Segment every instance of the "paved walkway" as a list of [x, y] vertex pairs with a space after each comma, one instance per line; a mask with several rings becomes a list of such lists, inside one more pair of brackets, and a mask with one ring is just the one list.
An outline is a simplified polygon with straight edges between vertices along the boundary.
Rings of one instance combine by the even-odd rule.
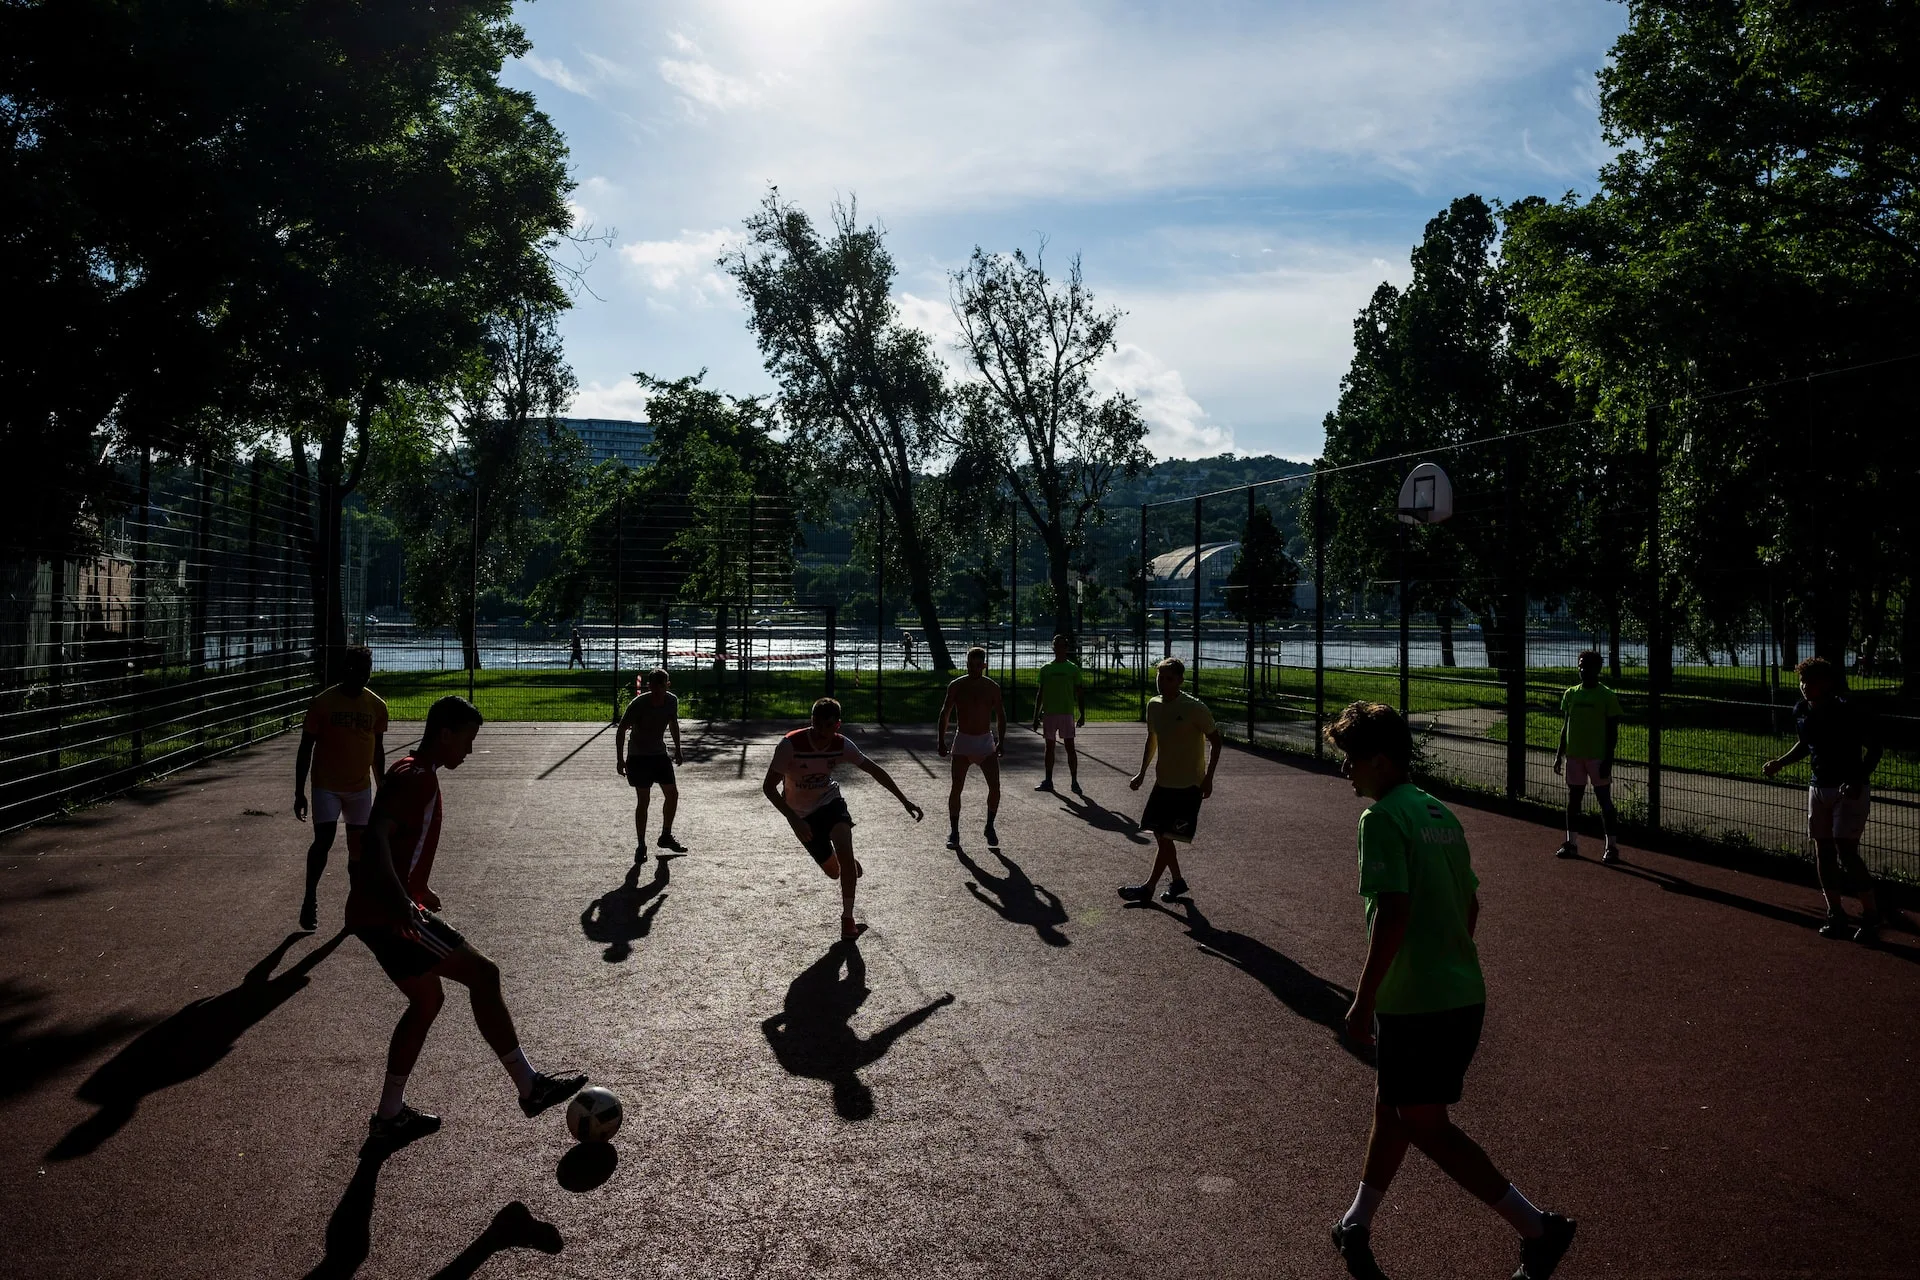
[[[682, 779], [686, 855], [627, 888], [629, 794], [611, 771], [612, 734], [595, 726], [504, 725], [483, 730], [479, 755], [445, 782], [449, 816], [435, 880], [449, 916], [501, 963], [529, 1052], [540, 1065], [578, 1065], [623, 1095], [629, 1114], [610, 1169], [574, 1150], [555, 1116], [525, 1121], [457, 997], [444, 1010], [409, 1092], [447, 1127], [382, 1163], [357, 1157], [399, 1000], [359, 942], [292, 932], [305, 832], [288, 814], [291, 738], [0, 844], [0, 1275], [37, 1277], [360, 1276], [699, 1277], [1337, 1277], [1324, 1229], [1352, 1198], [1372, 1080], [1333, 1034], [1364, 947], [1352, 872], [1355, 800], [1337, 779], [1230, 750], [1188, 866], [1193, 905], [1122, 909], [1111, 891], [1146, 865], [1124, 780], [1139, 747], [1132, 725], [1086, 733], [1088, 802], [1031, 791], [1038, 741], [1016, 735], [998, 854], [977, 840], [980, 799], [970, 794], [964, 857], [940, 848], [945, 768], [922, 731], [861, 738], [933, 812], [919, 828], [864, 779], [850, 786], [873, 930], [853, 953], [833, 947], [836, 896], [757, 794], [772, 734], [700, 733]], [[1911, 1276], [1920, 1247], [1912, 1153], [1920, 1147], [1920, 954], [1909, 937], [1880, 952], [1819, 940], [1808, 890], [1631, 850], [1620, 870], [1542, 857], [1542, 828], [1464, 809], [1486, 902], [1480, 936], [1492, 994], [1485, 1042], [1458, 1115], [1532, 1196], [1584, 1220], [1564, 1276]], [[1413, 1157], [1381, 1213], [1377, 1244], [1394, 1276], [1506, 1276], [1515, 1260], [1507, 1228]], [[337, 867], [324, 883], [324, 921], [337, 923], [345, 879]]]

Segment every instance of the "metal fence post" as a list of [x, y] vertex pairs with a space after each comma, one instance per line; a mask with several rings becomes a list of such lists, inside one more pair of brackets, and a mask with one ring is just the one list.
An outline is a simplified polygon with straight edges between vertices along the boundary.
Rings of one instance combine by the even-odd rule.
[[745, 589], [745, 603], [739, 625], [741, 714], [742, 722], [749, 718], [750, 706], [751, 626], [754, 595], [755, 549], [757, 496], [749, 494], [747, 529], [747, 565]]
[[1017, 651], [1018, 631], [1018, 590], [1019, 516], [1017, 498], [1009, 497], [1010, 578], [1008, 674], [1009, 683], [1008, 704], [1017, 706], [1017, 685], [1018, 663]]
[[1411, 605], [1408, 578], [1410, 557], [1409, 550], [1411, 531], [1409, 526], [1402, 524], [1399, 529], [1398, 546], [1398, 676], [1399, 710], [1404, 720], [1410, 714], [1410, 611]]
[[[1255, 737], [1255, 699], [1254, 624], [1246, 606], [1247, 597], [1251, 594], [1252, 587], [1244, 580], [1240, 588], [1243, 593], [1241, 604], [1242, 621], [1246, 631], [1245, 642], [1245, 684], [1247, 740], [1251, 744]], [[1255, 516], [1256, 488], [1249, 485], [1247, 491], [1247, 533], [1243, 534], [1241, 555], [1245, 556], [1246, 540], [1252, 530]]]
[[1327, 551], [1326, 516], [1323, 480], [1316, 470], [1313, 482], [1315, 655], [1315, 691], [1314, 752], [1316, 760], [1325, 758], [1325, 746], [1322, 734], [1326, 720], [1325, 691], [1325, 638], [1326, 620], [1325, 597], [1325, 567]]
[[1663, 655], [1661, 647], [1669, 645], [1665, 632], [1663, 579], [1661, 562], [1659, 426], [1658, 412], [1650, 409], [1646, 421], [1647, 454], [1649, 486], [1649, 516], [1647, 530], [1648, 559], [1651, 581], [1647, 645], [1647, 731], [1648, 735], [1647, 794], [1648, 824], [1657, 830], [1661, 825], [1663, 685], [1670, 658], [1670, 646]]
[[1505, 525], [1505, 551], [1509, 621], [1507, 641], [1506, 708], [1507, 733], [1506, 768], [1506, 792], [1511, 799], [1525, 796], [1527, 781], [1527, 720], [1526, 697], [1527, 667], [1527, 589], [1522, 564], [1518, 522], [1521, 457], [1519, 440], [1508, 440], [1506, 448], [1504, 487]]
[[836, 684], [836, 658], [837, 606], [831, 603], [824, 606], [825, 622], [825, 692], [827, 696], [835, 696]]
[[1202, 521], [1203, 499], [1197, 495], [1194, 500], [1194, 537], [1192, 567], [1193, 580], [1192, 595], [1192, 617], [1190, 686], [1195, 697], [1200, 697], [1201, 651], [1200, 615], [1202, 596], [1202, 566], [1200, 554], [1202, 535]]
[[[473, 479], [472, 521], [470, 531], [471, 554], [470, 575], [469, 648], [466, 656], [468, 699], [471, 703], [475, 696], [476, 670], [479, 658], [479, 640], [477, 628], [480, 488], [477, 472]], [[329, 639], [329, 651], [333, 647]]]
[[1139, 645], [1136, 675], [1140, 719], [1144, 721], [1146, 715], [1147, 689], [1146, 676], [1150, 621], [1151, 583], [1149, 567], [1147, 529], [1147, 506], [1143, 503], [1140, 509], [1140, 548]]
[[884, 724], [884, 677], [885, 625], [885, 577], [884, 573], [886, 520], [883, 499], [877, 499], [875, 504], [877, 527], [875, 558], [876, 608], [875, 716], [876, 723]]
[[621, 692], [620, 667], [620, 626], [622, 606], [623, 555], [624, 551], [623, 522], [624, 494], [616, 496], [614, 511], [614, 558], [612, 593], [612, 634], [613, 644], [612, 667], [613, 676], [611, 697], [612, 705], [612, 720], [617, 722], [621, 714], [620, 698]]

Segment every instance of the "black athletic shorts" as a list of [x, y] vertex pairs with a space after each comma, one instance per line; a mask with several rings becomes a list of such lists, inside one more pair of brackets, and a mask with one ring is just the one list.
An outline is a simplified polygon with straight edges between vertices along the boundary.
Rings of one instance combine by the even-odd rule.
[[815, 861], [823, 866], [835, 853], [830, 833], [841, 824], [854, 825], [843, 797], [835, 797], [802, 818], [812, 832], [812, 839], [804, 846]]
[[637, 754], [629, 756], [627, 764], [627, 778], [631, 786], [637, 789], [652, 785], [675, 786], [675, 774], [672, 759], [669, 755]]
[[1484, 1003], [1441, 1011], [1410, 1014], [1375, 1014], [1375, 1027], [1379, 1101], [1391, 1106], [1452, 1105], [1461, 1101], [1465, 1075], [1479, 1045], [1485, 1009]]
[[1177, 841], [1190, 842], [1194, 837], [1202, 801], [1201, 787], [1174, 788], [1155, 785], [1150, 792], [1140, 823], [1140, 829], [1166, 835]]
[[383, 924], [357, 929], [355, 933], [367, 946], [388, 976], [396, 982], [412, 979], [430, 971], [448, 955], [465, 945], [465, 939], [458, 930], [431, 912], [423, 912], [424, 918], [416, 924], [417, 937], [409, 938], [397, 927]]

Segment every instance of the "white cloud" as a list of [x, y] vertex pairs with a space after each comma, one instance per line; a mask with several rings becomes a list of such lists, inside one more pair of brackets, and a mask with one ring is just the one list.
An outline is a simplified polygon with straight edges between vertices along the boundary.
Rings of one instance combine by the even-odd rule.
[[1096, 369], [1093, 381], [1097, 391], [1119, 390], [1135, 398], [1148, 428], [1147, 445], [1157, 459], [1211, 456], [1234, 447], [1232, 431], [1211, 421], [1206, 411], [1188, 392], [1181, 374], [1149, 351], [1130, 343], [1123, 343]]
[[664, 303], [678, 299], [704, 306], [732, 297], [734, 284], [716, 265], [720, 255], [739, 240], [739, 233], [724, 227], [709, 231], [684, 230], [676, 239], [632, 242], [619, 246], [620, 260], [637, 269], [646, 284]]
[[542, 79], [570, 92], [588, 97], [593, 97], [593, 87], [589, 81], [573, 72], [557, 58], [549, 58], [530, 51], [519, 60]]
[[630, 376], [608, 385], [592, 381], [579, 388], [567, 416], [582, 418], [603, 418], [645, 421], [648, 393]]
[[660, 77], [680, 93], [688, 107], [722, 111], [752, 104], [758, 100], [759, 93], [744, 80], [726, 74], [704, 61], [661, 59], [658, 64]]

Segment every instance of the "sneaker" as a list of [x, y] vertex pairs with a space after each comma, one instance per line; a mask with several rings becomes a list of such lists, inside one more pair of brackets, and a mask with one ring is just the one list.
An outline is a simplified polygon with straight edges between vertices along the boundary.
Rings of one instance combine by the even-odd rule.
[[1369, 1228], [1355, 1224], [1350, 1225], [1343, 1220], [1332, 1227], [1331, 1236], [1334, 1247], [1346, 1263], [1348, 1274], [1358, 1280], [1387, 1280], [1371, 1250]]
[[1858, 931], [1845, 916], [1830, 916], [1818, 930], [1819, 936], [1832, 939], [1852, 940]]
[[676, 853], [686, 853], [686, 847], [679, 842], [670, 832], [661, 832], [657, 838], [656, 844], [661, 848]]
[[1138, 902], [1150, 900], [1154, 887], [1150, 884], [1121, 886], [1117, 891], [1119, 896], [1125, 900]]
[[1564, 859], [1578, 858], [1578, 846], [1575, 840], [1567, 840], [1554, 851], [1554, 857]]
[[442, 1122], [438, 1116], [420, 1111], [403, 1102], [399, 1111], [392, 1118], [382, 1117], [377, 1112], [369, 1119], [369, 1140], [397, 1148], [436, 1132], [441, 1128]]
[[642, 863], [647, 859], [647, 845], [643, 842], [639, 842], [635, 847], [633, 860], [636, 866]]
[[1604, 865], [1616, 865], [1620, 860], [1620, 855], [1616, 845], [1609, 843], [1604, 848], [1601, 860]]
[[1169, 887], [1160, 897], [1163, 902], [1173, 903], [1178, 901], [1188, 893], [1188, 886], [1184, 879], [1176, 877], [1170, 882]]
[[961, 841], [960, 834], [956, 828], [951, 830], [947, 838], [946, 843], [947, 848], [956, 849], [961, 849]]
[[1051, 792], [1055, 790], [1054, 783], [1050, 777], [1045, 777], [1034, 789], [1038, 792]]
[[990, 821], [984, 826], [983, 835], [989, 847], [995, 847], [999, 845], [997, 832], [993, 823]]
[[1074, 794], [1084, 796], [1085, 794], [1084, 789], [1075, 777], [1071, 782], [1071, 789]]
[[299, 928], [310, 933], [317, 930], [317, 901], [311, 896], [304, 899], [301, 905], [299, 913]]
[[555, 1105], [567, 1101], [588, 1083], [588, 1075], [578, 1074], [556, 1077], [536, 1072], [530, 1092], [519, 1100], [522, 1113], [530, 1118], [535, 1116]]
[[1540, 1238], [1522, 1241], [1522, 1259], [1520, 1267], [1514, 1272], [1512, 1280], [1548, 1280], [1570, 1247], [1577, 1225], [1575, 1221], [1555, 1213], [1543, 1213], [1545, 1232]]

